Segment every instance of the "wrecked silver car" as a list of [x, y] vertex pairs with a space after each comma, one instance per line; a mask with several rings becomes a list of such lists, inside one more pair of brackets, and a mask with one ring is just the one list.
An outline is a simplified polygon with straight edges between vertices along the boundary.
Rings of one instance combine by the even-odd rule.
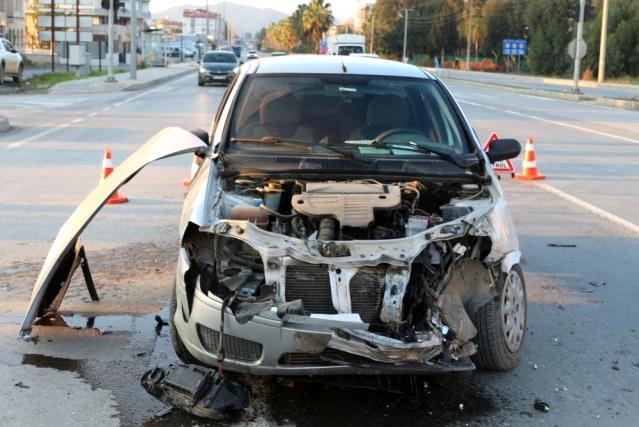
[[364, 57], [295, 56], [254, 60], [244, 65], [226, 92], [209, 133], [199, 137], [178, 129], [167, 129], [148, 142], [87, 198], [60, 231], [39, 277], [21, 333], [27, 336], [35, 319], [57, 310], [78, 256], [78, 235], [111, 194], [147, 163], [163, 157], [192, 152], [204, 159], [187, 193], [180, 222], [181, 243], [171, 307], [171, 336], [177, 355], [184, 361], [242, 373], [286, 375], [416, 373], [468, 370], [478, 366], [501, 371], [515, 367], [523, 352], [526, 324], [526, 293], [517, 238], [502, 189], [490, 163], [518, 156], [521, 147], [516, 140], [496, 140], [485, 154], [458, 105], [438, 78], [414, 66]]

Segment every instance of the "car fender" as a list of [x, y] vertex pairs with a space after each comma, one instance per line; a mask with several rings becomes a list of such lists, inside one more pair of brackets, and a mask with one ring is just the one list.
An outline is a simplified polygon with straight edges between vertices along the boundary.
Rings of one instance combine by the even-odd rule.
[[176, 127], [169, 127], [157, 133], [128, 158], [101, 184], [92, 190], [80, 204], [60, 229], [50, 249], [33, 289], [29, 307], [20, 330], [20, 337], [25, 338], [30, 334], [31, 328], [36, 318], [57, 310], [68, 287], [65, 281], [75, 267], [72, 262], [77, 253], [79, 236], [105, 203], [122, 185], [126, 183], [148, 164], [160, 159], [188, 153], [207, 151], [209, 147], [199, 138], [187, 131]]

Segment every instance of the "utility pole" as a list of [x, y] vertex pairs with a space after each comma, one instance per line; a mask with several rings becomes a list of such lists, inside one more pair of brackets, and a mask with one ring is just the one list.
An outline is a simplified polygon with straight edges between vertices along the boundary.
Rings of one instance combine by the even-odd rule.
[[402, 62], [407, 63], [407, 43], [408, 21], [408, 12], [413, 10], [411, 9], [404, 9], [403, 8], [405, 21], [404, 26], [404, 30], [403, 49], [403, 53]]
[[76, 0], [76, 44], [80, 44], [80, 11], [79, 13], [80, 7], [80, 0]]
[[138, 0], [130, 0], [131, 2], [130, 42], [131, 46], [130, 53], [130, 80], [137, 80], [137, 10], [137, 6], [136, 4]]
[[374, 52], [374, 37], [375, 19], [375, 15], [373, 15], [372, 18], [371, 28], [370, 37], [370, 46], [369, 53], [373, 54]]
[[605, 76], [606, 51], [607, 43], [608, 10], [609, 0], [604, 0], [603, 3], [602, 22], [601, 31], [601, 35], [598, 71], [598, 83], [603, 83]]
[[465, 71], [469, 71], [470, 67], [470, 61], [471, 39], [472, 24], [473, 10], [473, 0], [467, 0], [469, 4], [468, 20], [467, 31], [467, 45], [466, 54]]
[[107, 56], [108, 54], [107, 62], [107, 66], [108, 74], [106, 82], [110, 82], [114, 83], [117, 82], [113, 74], [113, 53], [114, 49], [113, 38], [114, 37], [113, 28], [114, 15], [113, 6], [114, 0], [109, 0], [108, 21], [108, 37]]
[[51, 71], [55, 73], [55, 0], [51, 0]]
[[208, 50], [209, 27], [209, 4], [208, 0], [206, 2], [206, 14], [205, 23], [206, 27], [205, 31], [206, 45], [205, 43], [206, 49], [204, 50]]
[[580, 0], [579, 20], [577, 28], [577, 34], [575, 52], [574, 64], [573, 85], [573, 92], [580, 93], [579, 87], [580, 65], [581, 60], [580, 43], [582, 42], [583, 30], [583, 25], [585, 14], [585, 0]]

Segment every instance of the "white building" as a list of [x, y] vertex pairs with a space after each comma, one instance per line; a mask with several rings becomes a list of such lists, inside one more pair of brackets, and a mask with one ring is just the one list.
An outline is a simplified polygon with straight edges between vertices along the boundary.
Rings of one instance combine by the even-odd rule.
[[[216, 35], [219, 22], [219, 14], [201, 9], [187, 9], [183, 11], [182, 23], [183, 25], [182, 30], [184, 34], [209, 35], [214, 36]], [[208, 16], [208, 32], [207, 29], [207, 14]]]
[[24, 0], [0, 0], [0, 36], [7, 38], [17, 49], [22, 49], [24, 43], [25, 19]]

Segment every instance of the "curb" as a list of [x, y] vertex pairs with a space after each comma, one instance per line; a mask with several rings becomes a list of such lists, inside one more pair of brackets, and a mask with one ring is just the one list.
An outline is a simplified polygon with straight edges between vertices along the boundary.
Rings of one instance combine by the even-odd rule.
[[0, 133], [6, 132], [7, 131], [11, 128], [8, 118], [4, 116], [0, 116]]
[[500, 85], [491, 83], [474, 81], [452, 77], [438, 77], [438, 78], [457, 81], [470, 85], [481, 87], [496, 88], [515, 93], [521, 93], [536, 96], [578, 102], [582, 102], [602, 106], [628, 110], [631, 111], [639, 111], [639, 101], [581, 95], [566, 93], [562, 92], [523, 88], [518, 86], [504, 85]]
[[183, 71], [153, 80], [141, 83], [135, 83], [127, 86], [122, 89], [122, 91], [133, 91], [145, 89], [176, 79], [182, 77], [191, 73], [194, 73], [195, 69], [190, 68]]

